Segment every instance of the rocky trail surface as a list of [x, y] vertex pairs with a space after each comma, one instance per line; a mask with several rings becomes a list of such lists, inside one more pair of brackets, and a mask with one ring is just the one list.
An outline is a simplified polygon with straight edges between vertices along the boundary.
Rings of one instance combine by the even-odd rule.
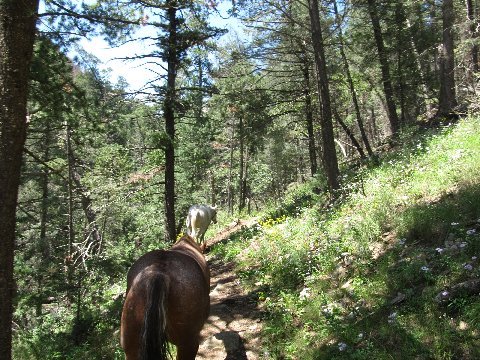
[[[237, 276], [234, 271], [234, 264], [226, 262], [217, 257], [209, 255], [207, 249], [207, 259], [209, 263], [211, 275], [211, 285], [210, 298], [211, 304], [210, 315], [201, 333], [201, 341], [199, 350], [196, 358], [204, 360], [235, 360], [246, 359], [251, 360], [262, 359], [260, 334], [262, 327], [262, 313], [257, 304], [257, 294], [247, 292], [243, 289]], [[249, 227], [255, 224], [255, 220], [247, 221], [240, 220], [231, 224], [212, 239], [208, 239], [208, 246], [221, 242], [227, 241], [231, 235], [245, 227]]]

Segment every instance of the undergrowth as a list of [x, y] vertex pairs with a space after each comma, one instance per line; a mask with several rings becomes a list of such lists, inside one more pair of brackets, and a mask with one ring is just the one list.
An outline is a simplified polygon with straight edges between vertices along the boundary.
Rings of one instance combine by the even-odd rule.
[[258, 301], [266, 312], [268, 320], [264, 327], [265, 357], [273, 359], [475, 359], [480, 358], [480, 304], [478, 293], [462, 293], [442, 302], [434, 300], [441, 294], [447, 294], [454, 286], [480, 278], [480, 230], [480, 119], [471, 118], [452, 125], [419, 134], [408, 128], [398, 141], [402, 146], [380, 156], [378, 164], [368, 164], [351, 171], [344, 171], [343, 187], [340, 199], [329, 207], [325, 197], [318, 193], [319, 179], [292, 188], [283, 208], [267, 211], [254, 230], [235, 239], [215, 251], [236, 260], [244, 282], [253, 288], [261, 288]]

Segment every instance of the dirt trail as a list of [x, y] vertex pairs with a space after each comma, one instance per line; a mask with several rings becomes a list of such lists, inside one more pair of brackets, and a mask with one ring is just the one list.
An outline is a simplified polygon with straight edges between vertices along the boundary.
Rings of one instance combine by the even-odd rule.
[[[261, 320], [262, 316], [261, 310], [257, 306], [257, 295], [245, 292], [241, 286], [239, 280], [234, 271], [234, 263], [225, 263], [217, 257], [209, 256], [207, 251], [207, 259], [209, 263], [211, 274], [211, 290], [210, 294], [211, 306], [210, 315], [201, 333], [201, 344], [196, 359], [209, 360], [254, 360], [262, 358], [260, 351], [261, 347], [260, 333], [262, 328]], [[256, 221], [244, 221], [240, 220], [230, 225], [208, 241], [208, 246], [227, 240], [233, 234], [245, 226], [252, 226]]]

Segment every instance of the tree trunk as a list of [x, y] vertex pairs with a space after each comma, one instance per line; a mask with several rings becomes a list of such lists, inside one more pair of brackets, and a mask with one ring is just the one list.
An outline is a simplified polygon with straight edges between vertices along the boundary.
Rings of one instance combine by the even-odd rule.
[[442, 7], [443, 29], [443, 42], [439, 47], [439, 65], [440, 83], [439, 104], [439, 108], [437, 113], [437, 117], [446, 117], [448, 118], [454, 115], [454, 109], [457, 105], [456, 97], [454, 71], [455, 62], [454, 57], [454, 42], [453, 38], [454, 12], [453, 0], [444, 0]]
[[308, 144], [310, 164], [311, 174], [313, 177], [318, 171], [317, 165], [316, 148], [315, 139], [312, 101], [311, 97], [310, 86], [310, 82], [309, 65], [306, 50], [303, 52], [301, 60], [303, 61], [302, 68], [304, 84], [304, 89], [305, 115], [307, 131], [308, 139]]
[[5, 0], [0, 3], [0, 305], [0, 359], [11, 360], [11, 344], [12, 334], [11, 329], [13, 306], [12, 302], [15, 286], [13, 276], [13, 266], [15, 239], [16, 208], [23, 149], [26, 137], [27, 118], [26, 107], [28, 88], [29, 68], [33, 50], [36, 16], [38, 9], [38, 0]]
[[370, 138], [378, 141], [379, 137], [377, 125], [377, 118], [376, 116], [374, 107], [372, 106], [370, 109], [371, 119], [370, 124], [371, 122], [371, 134]]
[[[299, 183], [303, 183], [305, 181], [304, 174], [304, 167], [305, 169], [303, 153], [301, 151], [298, 155], [298, 159], [296, 168], [297, 174], [297, 180]], [[296, 143], [297, 141], [297, 148], [300, 149], [301, 147], [300, 139], [297, 138]]]
[[337, 156], [335, 146], [332, 119], [332, 115], [327, 71], [323, 43], [323, 39], [319, 16], [318, 0], [309, 0], [309, 11], [311, 26], [311, 37], [314, 51], [319, 99], [322, 109], [321, 124], [321, 128], [323, 151], [322, 155], [324, 168], [326, 173], [329, 190], [333, 192], [339, 188], [339, 173]]
[[209, 175], [210, 180], [211, 198], [211, 203], [214, 207], [216, 204], [216, 185], [215, 181], [216, 181], [214, 172], [210, 170]]
[[243, 118], [240, 115], [239, 124], [239, 153], [240, 151], [239, 158], [239, 213], [244, 209], [245, 205], [244, 190], [244, 147], [245, 149], [244, 140]]
[[[478, 25], [475, 17], [475, 10], [474, 5], [472, 0], [466, 0], [466, 4], [467, 20], [469, 25], [468, 28], [469, 36], [472, 41], [471, 53], [470, 68], [471, 72], [477, 73], [479, 71], [478, 56], [478, 49], [477, 40], [478, 36], [477, 25]], [[473, 74], [470, 74], [469, 78], [473, 81]]]
[[396, 76], [396, 84], [400, 113], [400, 123], [404, 125], [409, 117], [407, 112], [409, 108], [407, 105], [407, 86], [405, 78], [405, 65], [408, 55], [405, 53], [409, 52], [408, 41], [404, 30], [406, 19], [403, 2], [397, 2], [395, 9], [395, 23], [397, 32], [395, 49], [397, 58], [397, 66], [395, 78]]
[[234, 124], [232, 119], [231, 129], [230, 146], [230, 161], [229, 166], [228, 187], [227, 201], [228, 203], [228, 213], [233, 216], [233, 204], [234, 200], [233, 191], [233, 173], [234, 143], [235, 129]]
[[[344, 42], [342, 29], [338, 20], [339, 38], [339, 48], [349, 87], [351, 96], [355, 111], [356, 116], [357, 124], [358, 125], [363, 143], [368, 154], [371, 158], [374, 155], [372, 150], [366, 133], [361, 115], [360, 109], [356, 92], [352, 77], [351, 75], [350, 68], [345, 52], [344, 47]], [[334, 10], [336, 18], [339, 19], [339, 17], [336, 0], [334, 2]], [[363, 151], [362, 149], [360, 154], [363, 159], [364, 156]], [[356, 149], [360, 152], [360, 150]]]
[[[45, 263], [49, 261], [50, 255], [50, 245], [48, 244], [47, 237], [48, 210], [49, 198], [49, 188], [48, 188], [50, 177], [50, 169], [44, 165], [44, 167], [41, 178], [42, 196], [41, 208], [40, 225], [40, 234], [38, 246], [38, 253], [42, 255], [42, 262]], [[51, 126], [50, 121], [47, 121], [46, 124], [44, 144], [44, 150], [43, 163], [48, 163], [50, 159]]]
[[391, 81], [389, 64], [384, 43], [376, 4], [374, 0], [368, 0], [368, 8], [370, 16], [377, 48], [381, 71], [386, 104], [387, 104], [387, 113], [390, 125], [390, 130], [392, 134], [396, 134], [399, 129], [399, 120], [397, 115], [393, 89]]
[[73, 179], [73, 169], [74, 163], [71, 142], [71, 132], [70, 125], [67, 119], [66, 124], [66, 146], [68, 166], [67, 190], [68, 192], [68, 242], [67, 253], [65, 257], [65, 263], [67, 270], [67, 293], [69, 300], [73, 302], [74, 297], [73, 290], [74, 260], [73, 258], [74, 250], [73, 246], [75, 238], [73, 214], [74, 210]]
[[412, 49], [417, 72], [419, 76], [419, 80], [422, 91], [420, 96], [424, 101], [427, 113], [433, 115], [433, 106], [430, 100], [434, 97], [431, 95], [433, 92], [427, 80], [426, 72], [420, 60], [420, 54], [417, 47], [415, 40], [416, 36], [409, 20], [406, 18], [406, 24], [408, 32], [409, 40], [411, 44]]
[[[50, 168], [44, 165], [40, 178], [40, 184], [42, 195], [40, 209], [40, 232], [38, 242], [34, 245], [36, 245], [35, 251], [41, 255], [40, 264], [37, 269], [36, 276], [37, 284], [39, 291], [36, 297], [36, 316], [41, 324], [43, 320], [42, 316], [43, 293], [42, 289], [44, 288], [43, 284], [44, 278], [44, 270], [48, 265], [51, 260], [50, 257], [50, 245], [47, 238], [47, 229], [49, 217], [49, 192]], [[43, 158], [42, 163], [48, 163], [50, 155], [51, 129], [51, 122], [47, 120], [43, 142]]]
[[177, 21], [176, 12], [177, 10], [171, 2], [167, 2], [167, 16], [169, 20], [167, 59], [167, 85], [166, 94], [164, 102], [164, 110], [165, 130], [168, 137], [165, 147], [165, 238], [166, 242], [174, 243], [176, 238], [175, 207], [175, 154], [174, 150], [175, 132], [175, 126], [176, 80], [178, 60], [177, 49]]
[[85, 230], [85, 237], [87, 240], [87, 249], [92, 249], [92, 252], [98, 253], [102, 253], [102, 236], [97, 224], [97, 217], [93, 207], [92, 201], [86, 190], [81, 182], [81, 177], [76, 168], [76, 163], [77, 161], [74, 156], [73, 162], [74, 160], [72, 171], [73, 179], [76, 188], [81, 198], [82, 209], [83, 209], [88, 224]]
[[247, 146], [244, 158], [244, 169], [243, 173], [242, 190], [241, 196], [242, 202], [243, 205], [242, 210], [246, 208], [247, 206], [247, 213], [248, 211], [249, 193], [248, 178], [249, 166], [248, 168], [249, 162], [249, 158], [250, 154], [249, 149]]

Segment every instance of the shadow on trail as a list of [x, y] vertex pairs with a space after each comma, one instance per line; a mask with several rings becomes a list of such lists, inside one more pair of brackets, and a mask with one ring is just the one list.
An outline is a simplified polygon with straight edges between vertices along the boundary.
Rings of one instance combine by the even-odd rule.
[[202, 351], [202, 355], [206, 358], [210, 359], [241, 360], [251, 359], [252, 357], [247, 356], [247, 350], [256, 350], [256, 346], [249, 345], [247, 339], [255, 338], [257, 332], [261, 327], [257, 324], [260, 322], [261, 314], [254, 299], [255, 294], [248, 294], [246, 295], [235, 295], [227, 297], [218, 302], [212, 303], [211, 307], [210, 316], [205, 327], [204, 340], [205, 345]]
[[247, 360], [246, 350], [242, 339], [238, 333], [234, 331], [224, 331], [215, 335], [216, 338], [223, 341], [225, 348], [227, 354], [225, 360]]

